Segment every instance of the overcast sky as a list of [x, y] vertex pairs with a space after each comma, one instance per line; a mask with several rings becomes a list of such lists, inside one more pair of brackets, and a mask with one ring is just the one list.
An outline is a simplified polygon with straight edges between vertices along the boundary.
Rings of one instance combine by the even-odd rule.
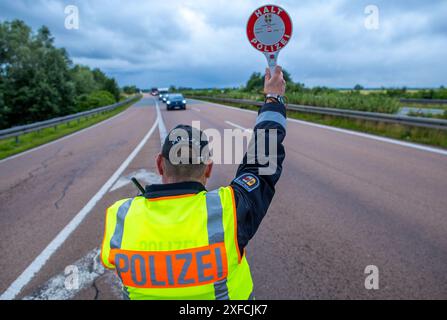
[[[251, 12], [264, 3], [278, 4], [288, 11], [293, 21], [294, 32], [291, 42], [280, 52], [279, 63], [291, 73], [293, 79], [309, 86], [351, 87], [358, 83], [366, 87], [397, 86], [422, 87], [436, 87], [447, 84], [447, 0], [395, 1], [329, 0], [292, 1], [208, 0], [175, 1], [171, 0], [122, 0], [67, 1], [45, 0], [0, 0], [0, 20], [21, 19], [34, 28], [44, 25], [49, 27], [56, 39], [56, 45], [66, 47], [74, 62], [100, 68], [117, 79], [120, 85], [135, 84], [142, 88], [173, 85], [179, 86], [210, 87], [238, 86], [244, 84], [253, 71], [263, 71], [266, 64], [264, 56], [251, 47], [246, 37], [245, 26]], [[67, 5], [76, 5], [79, 9], [79, 29], [67, 30], [64, 25], [67, 14], [63, 12]], [[365, 28], [365, 19], [371, 22], [372, 16], [364, 10], [371, 3], [379, 9], [378, 29]]]

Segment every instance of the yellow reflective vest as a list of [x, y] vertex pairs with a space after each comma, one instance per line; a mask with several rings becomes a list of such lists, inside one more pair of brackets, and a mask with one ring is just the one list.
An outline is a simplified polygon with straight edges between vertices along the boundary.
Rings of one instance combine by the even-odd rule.
[[101, 261], [108, 268], [115, 269], [123, 284], [123, 289], [127, 299], [231, 299], [244, 300], [252, 297], [253, 284], [249, 267], [245, 255], [241, 256], [238, 246], [236, 210], [234, 195], [232, 187], [223, 187], [210, 192], [202, 191], [196, 194], [189, 194], [150, 199], [143, 197], [122, 200], [117, 202], [107, 210], [106, 215], [104, 238], [101, 251]]

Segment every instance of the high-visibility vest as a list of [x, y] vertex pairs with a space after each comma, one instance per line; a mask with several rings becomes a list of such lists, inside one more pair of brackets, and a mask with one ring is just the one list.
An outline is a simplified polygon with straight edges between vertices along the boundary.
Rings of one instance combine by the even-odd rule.
[[106, 267], [115, 268], [123, 284], [124, 291], [129, 299], [233, 299], [242, 300], [252, 298], [253, 284], [249, 267], [245, 255], [241, 256], [237, 240], [237, 228], [236, 209], [233, 190], [231, 187], [223, 187], [214, 191], [150, 199], [139, 197], [119, 201], [107, 210], [104, 239], [101, 252], [101, 260]]

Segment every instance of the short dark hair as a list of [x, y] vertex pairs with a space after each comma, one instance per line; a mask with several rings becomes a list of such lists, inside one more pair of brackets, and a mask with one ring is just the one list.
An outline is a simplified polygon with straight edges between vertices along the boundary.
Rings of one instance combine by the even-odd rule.
[[[184, 180], [196, 180], [201, 178], [204, 174], [206, 168], [206, 164], [202, 163], [197, 164], [189, 163], [181, 163], [175, 164], [171, 163], [169, 159], [163, 156], [162, 155], [164, 162], [165, 166], [165, 174], [170, 177], [178, 178]], [[177, 151], [180, 152], [180, 149]]]
[[[200, 130], [189, 125], [178, 125], [170, 131], [166, 137], [162, 146], [161, 153], [165, 159], [169, 159], [172, 164], [176, 164], [179, 162], [189, 162], [194, 164], [203, 163], [207, 163], [210, 157], [208, 144], [209, 144], [208, 138], [205, 133]], [[179, 150], [183, 150], [183, 153], [180, 153]], [[190, 149], [187, 149], [188, 145]]]
[[200, 179], [205, 173], [207, 163], [209, 163], [209, 153], [208, 144], [209, 142], [207, 136], [200, 130], [188, 125], [179, 125], [172, 129], [165, 139], [162, 149], [161, 154], [163, 158], [165, 166], [165, 174], [170, 177], [187, 181]]

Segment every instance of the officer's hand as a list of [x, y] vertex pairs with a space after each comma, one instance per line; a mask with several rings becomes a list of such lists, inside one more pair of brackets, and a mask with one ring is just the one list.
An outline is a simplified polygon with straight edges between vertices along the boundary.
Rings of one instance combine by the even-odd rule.
[[269, 68], [266, 69], [265, 81], [264, 88], [264, 93], [267, 94], [281, 95], [282, 97], [285, 93], [286, 83], [283, 77], [283, 73], [281, 67], [277, 65], [275, 68], [273, 75], [271, 75], [271, 72]]

